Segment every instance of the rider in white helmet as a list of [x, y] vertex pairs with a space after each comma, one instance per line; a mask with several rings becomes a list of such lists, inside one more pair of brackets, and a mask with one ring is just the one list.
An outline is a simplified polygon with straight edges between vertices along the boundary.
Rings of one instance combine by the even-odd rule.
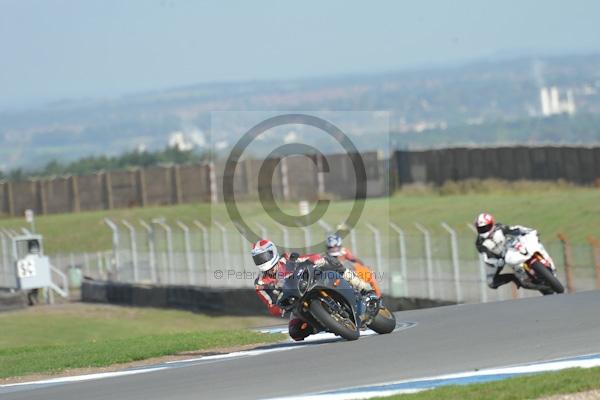
[[[518, 287], [522, 286], [522, 282], [512, 273], [500, 274], [505, 264], [504, 258], [506, 251], [506, 246], [507, 236], [520, 236], [532, 231], [532, 229], [519, 225], [511, 226], [495, 222], [493, 216], [488, 213], [482, 213], [477, 216], [474, 225], [477, 231], [476, 247], [478, 251], [482, 255], [488, 269], [487, 276], [487, 283], [490, 288], [495, 289], [507, 283], [514, 282]], [[536, 285], [531, 284], [532, 287], [527, 287], [534, 289]]]
[[[277, 306], [277, 298], [280, 293], [279, 286], [280, 282], [294, 271], [287, 268], [288, 261], [297, 262], [309, 261], [318, 266], [325, 266], [327, 262], [323, 256], [319, 254], [310, 254], [302, 256], [295, 254], [290, 255], [286, 253], [280, 255], [274, 243], [269, 240], [262, 239], [254, 244], [251, 252], [254, 263], [261, 273], [255, 281], [255, 289], [259, 298], [264, 302], [267, 307], [270, 314], [279, 317], [283, 316], [283, 310]], [[305, 321], [292, 314], [288, 327], [290, 337], [295, 340], [302, 340], [311, 334], [315, 333], [314, 329]], [[356, 290], [363, 291], [367, 291], [371, 290], [371, 286], [367, 283], [363, 281], [352, 271], [345, 269], [340, 272], [343, 276]]]

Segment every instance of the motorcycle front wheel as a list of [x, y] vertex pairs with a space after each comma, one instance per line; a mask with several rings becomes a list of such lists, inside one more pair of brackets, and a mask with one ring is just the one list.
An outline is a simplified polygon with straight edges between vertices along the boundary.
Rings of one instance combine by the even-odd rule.
[[316, 298], [311, 302], [309, 307], [312, 314], [327, 330], [347, 340], [357, 340], [360, 335], [355, 323], [349, 319], [338, 315], [332, 315], [329, 310], [329, 306], [325, 305], [322, 299]]
[[396, 320], [395, 315], [386, 308], [382, 307], [369, 325], [367, 326], [372, 330], [379, 334], [386, 334], [391, 333], [395, 329], [396, 325]]
[[539, 278], [550, 286], [554, 292], [559, 293], [559, 294], [564, 292], [564, 287], [560, 282], [554, 275], [549, 268], [548, 268], [543, 264], [539, 262], [532, 263], [532, 268], [535, 272], [538, 278]]

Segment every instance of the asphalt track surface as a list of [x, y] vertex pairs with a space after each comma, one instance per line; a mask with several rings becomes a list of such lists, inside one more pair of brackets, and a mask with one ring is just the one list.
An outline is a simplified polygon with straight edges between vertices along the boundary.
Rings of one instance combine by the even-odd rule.
[[245, 357], [199, 361], [175, 368], [135, 375], [33, 388], [25, 386], [6, 391], [0, 388], [0, 398], [4, 400], [97, 399], [146, 400], [215, 398], [220, 400], [266, 398], [297, 395], [357, 386], [540, 361], [600, 352], [600, 290], [570, 295], [559, 295], [483, 304], [452, 306], [396, 313], [399, 322], [417, 322], [413, 328], [389, 334], [363, 337], [354, 342], [339, 341], [323, 343], [309, 343], [291, 351], [278, 351]]

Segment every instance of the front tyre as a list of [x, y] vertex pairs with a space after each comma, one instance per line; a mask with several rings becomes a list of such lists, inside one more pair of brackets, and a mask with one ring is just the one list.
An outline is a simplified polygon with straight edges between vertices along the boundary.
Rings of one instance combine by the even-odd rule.
[[564, 287], [551, 271], [550, 269], [540, 262], [535, 262], [532, 264], [532, 268], [535, 272], [538, 278], [549, 285], [553, 291], [560, 294], [564, 292]]
[[368, 326], [372, 330], [379, 334], [386, 334], [390, 333], [395, 329], [396, 325], [396, 320], [395, 315], [386, 308], [382, 306], [379, 310], [377, 314], [372, 321]]
[[328, 311], [329, 307], [323, 304], [323, 299], [317, 298], [311, 302], [309, 307], [312, 314], [327, 330], [347, 340], [357, 340], [361, 334], [353, 321], [338, 315], [334, 316]]

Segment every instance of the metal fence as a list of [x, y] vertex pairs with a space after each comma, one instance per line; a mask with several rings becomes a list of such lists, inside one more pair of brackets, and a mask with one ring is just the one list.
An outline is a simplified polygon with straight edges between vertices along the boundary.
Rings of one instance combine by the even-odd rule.
[[[79, 268], [85, 276], [124, 282], [190, 285], [233, 288], [251, 288], [258, 272], [253, 265], [249, 252], [251, 245], [233, 225], [213, 220], [210, 224], [199, 221], [168, 223], [160, 219], [150, 221], [105, 221], [112, 232], [112, 250], [94, 253], [60, 254], [50, 256], [52, 264], [65, 273], [71, 268]], [[360, 224], [348, 234], [345, 243], [359, 257], [374, 270], [384, 293], [392, 295], [443, 300], [469, 303], [495, 301], [524, 296], [538, 296], [534, 291], [515, 291], [511, 284], [492, 291], [487, 286], [485, 269], [474, 246], [474, 234], [466, 229], [466, 225], [454, 228], [443, 223], [436, 227], [428, 227], [417, 224], [408, 226], [392, 223], [386, 226], [368, 224]], [[600, 287], [600, 262], [592, 245], [582, 244], [567, 245], [557, 240], [542, 240], [558, 268], [560, 281], [567, 283], [566, 267], [571, 269], [570, 289], [580, 291]], [[263, 237], [267, 237], [284, 247], [303, 246], [306, 252], [324, 251], [314, 246], [332, 230], [331, 225], [322, 221], [310, 227], [293, 229], [281, 226], [264, 226], [255, 222], [253, 229]], [[0, 231], [0, 286], [9, 286], [15, 279], [10, 257], [5, 246], [9, 233]]]

